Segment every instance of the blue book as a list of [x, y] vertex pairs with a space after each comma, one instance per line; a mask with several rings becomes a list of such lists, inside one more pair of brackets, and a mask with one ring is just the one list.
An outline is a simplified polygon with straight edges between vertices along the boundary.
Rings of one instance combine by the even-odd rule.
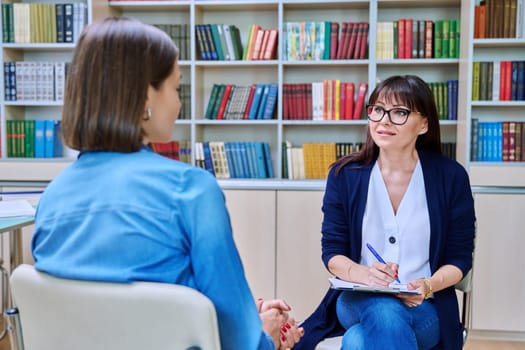
[[256, 159], [255, 142], [245, 142], [246, 149], [246, 153], [248, 164], [249, 171], [250, 175], [250, 178], [258, 178], [257, 169]]
[[272, 165], [271, 156], [269, 145], [266, 141], [263, 145], [265, 155], [266, 169], [267, 177], [269, 178], [273, 178], [273, 169]]
[[209, 142], [204, 142], [202, 143], [204, 158], [204, 168], [212, 174], [215, 175], [215, 170], [214, 172], [212, 157]]
[[61, 121], [56, 120], [58, 121], [53, 121], [54, 123], [54, 138], [53, 153], [53, 157], [62, 157], [63, 155], [63, 145], [62, 140], [61, 125]]
[[278, 88], [277, 84], [274, 83], [269, 85], [268, 93], [265, 105], [264, 106], [264, 110], [262, 115], [262, 119], [272, 119], [273, 114], [276, 106], [278, 92]]
[[244, 166], [242, 158], [242, 154], [241, 150], [242, 146], [241, 147], [241, 142], [232, 142], [233, 150], [233, 154], [235, 166], [237, 167], [237, 172], [239, 176], [239, 178], [246, 178], [249, 176], [248, 175]]
[[263, 119], [263, 114], [266, 104], [266, 100], [267, 102], [270, 86], [270, 84], [264, 84], [264, 88], [262, 92], [262, 95], [260, 100], [258, 109], [256, 119]]
[[257, 117], [257, 113], [263, 92], [265, 84], [256, 84], [256, 89], [253, 97], [253, 101], [250, 110], [249, 114], [248, 119], [256, 119]]
[[46, 125], [45, 120], [35, 120], [34, 146], [35, 150], [35, 158], [44, 158], [45, 156], [45, 129]]
[[231, 142], [224, 142], [226, 156], [229, 169], [230, 173], [230, 178], [238, 178], [238, 171], [234, 160], [232, 144]]
[[254, 142], [255, 157], [256, 169], [257, 178], [266, 178], [268, 177], [266, 169], [266, 165], [265, 156], [264, 146], [262, 142]]
[[46, 158], [50, 158], [54, 157], [54, 153], [55, 133], [55, 121], [53, 120], [45, 120], [44, 146], [44, 157]]

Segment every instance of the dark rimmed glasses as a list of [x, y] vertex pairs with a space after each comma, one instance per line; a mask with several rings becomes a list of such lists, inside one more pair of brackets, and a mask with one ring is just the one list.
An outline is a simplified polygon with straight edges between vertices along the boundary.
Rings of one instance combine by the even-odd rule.
[[[368, 119], [374, 122], [379, 122], [387, 115], [391, 123], [397, 125], [402, 125], [406, 123], [409, 116], [413, 111], [407, 108], [399, 107], [392, 108], [388, 110], [381, 106], [371, 104], [373, 105], [367, 105], [367, 111]], [[413, 112], [416, 113], [421, 113], [417, 112]]]

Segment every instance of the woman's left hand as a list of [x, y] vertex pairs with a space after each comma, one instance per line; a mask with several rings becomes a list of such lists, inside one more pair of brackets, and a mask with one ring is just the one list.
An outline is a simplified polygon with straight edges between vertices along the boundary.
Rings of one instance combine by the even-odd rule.
[[424, 301], [428, 286], [425, 284], [424, 279], [417, 279], [410, 282], [407, 286], [407, 290], [417, 290], [419, 294], [397, 294], [397, 297], [403, 301], [406, 306], [411, 307], [415, 307], [419, 305]]

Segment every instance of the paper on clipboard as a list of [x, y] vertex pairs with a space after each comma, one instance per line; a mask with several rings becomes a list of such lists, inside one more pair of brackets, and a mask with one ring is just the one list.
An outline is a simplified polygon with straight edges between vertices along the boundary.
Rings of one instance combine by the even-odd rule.
[[370, 286], [341, 280], [337, 278], [333, 277], [329, 279], [332, 289], [365, 292], [379, 293], [396, 294], [419, 294], [417, 290], [408, 290], [406, 284], [401, 284], [393, 283], [387, 288], [374, 286]]

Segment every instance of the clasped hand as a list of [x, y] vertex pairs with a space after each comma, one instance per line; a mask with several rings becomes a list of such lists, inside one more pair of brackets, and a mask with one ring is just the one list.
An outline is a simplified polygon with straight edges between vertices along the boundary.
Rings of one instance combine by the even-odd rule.
[[274, 342], [276, 349], [282, 350], [291, 349], [300, 339], [304, 333], [304, 329], [298, 326], [294, 318], [289, 315], [291, 308], [285, 301], [280, 299], [268, 300], [266, 301], [260, 298], [255, 301], [263, 324], [264, 331], [271, 336]]

